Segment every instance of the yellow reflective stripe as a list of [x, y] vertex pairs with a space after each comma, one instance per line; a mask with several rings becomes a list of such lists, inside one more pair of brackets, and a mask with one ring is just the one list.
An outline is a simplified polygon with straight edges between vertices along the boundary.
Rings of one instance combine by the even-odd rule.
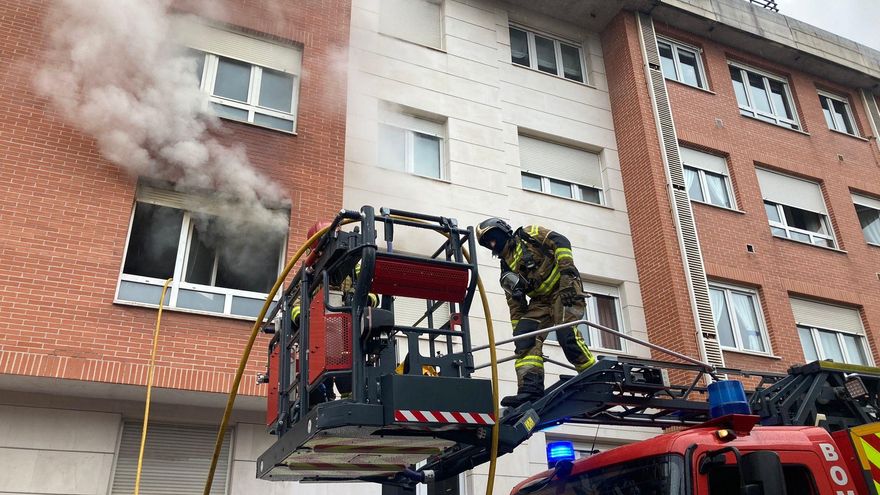
[[301, 311], [299, 305], [295, 305], [291, 310], [291, 318], [292, 320], [296, 320], [299, 316]]
[[592, 353], [587, 346], [580, 332], [576, 327], [572, 327], [575, 334], [575, 340], [578, 346], [584, 354], [588, 357], [588, 361], [582, 365], [576, 366], [577, 371], [582, 371], [586, 369], [595, 364], [596, 360], [595, 356]]
[[554, 266], [554, 267], [551, 273], [548, 277], [538, 288], [533, 291], [529, 293], [529, 296], [536, 295], [543, 295], [547, 294], [560, 279], [560, 275], [558, 270], [558, 266]]
[[572, 251], [568, 248], [557, 248], [555, 251], [555, 256], [558, 262], [559, 261], [566, 258], [573, 259]]
[[355, 266], [354, 271], [356, 277], [358, 277], [360, 273], [361, 269], [361, 260], [358, 260], [358, 261]]
[[530, 227], [529, 234], [530, 236], [535, 237], [539, 234], [539, 227], [536, 225], [534, 225]]
[[514, 255], [510, 265], [511, 270], [515, 271], [517, 270], [517, 266], [521, 258], [522, 254], [522, 245], [519, 243], [517, 243], [514, 253]]
[[543, 358], [542, 356], [532, 355], [527, 355], [517, 359], [518, 362], [523, 361], [539, 361], [543, 362]]
[[515, 320], [511, 320], [511, 326], [515, 329], [518, 324], [519, 320], [517, 319]]
[[543, 368], [543, 358], [540, 356], [526, 356], [516, 360], [515, 368], [528, 367], [538, 367]]
[[373, 293], [369, 293], [368, 295], [370, 303], [371, 304], [369, 305], [374, 307], [378, 306], [378, 297], [377, 295]]

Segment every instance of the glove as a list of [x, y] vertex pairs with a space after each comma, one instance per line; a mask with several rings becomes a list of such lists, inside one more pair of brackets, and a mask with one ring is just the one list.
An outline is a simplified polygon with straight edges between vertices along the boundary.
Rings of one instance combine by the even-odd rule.
[[577, 291], [576, 287], [572, 286], [568, 286], [560, 289], [559, 292], [560, 301], [564, 307], [569, 307], [577, 305], [579, 301], [583, 300], [584, 296]]

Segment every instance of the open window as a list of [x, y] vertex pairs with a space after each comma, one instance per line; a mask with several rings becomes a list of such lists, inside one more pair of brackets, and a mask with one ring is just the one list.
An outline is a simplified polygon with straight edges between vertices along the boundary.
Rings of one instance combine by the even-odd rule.
[[210, 199], [141, 185], [138, 191], [116, 297], [117, 302], [150, 305], [158, 305], [165, 279], [174, 278], [164, 302], [167, 307], [198, 312], [251, 318], [257, 315], [280, 270], [286, 234], [256, 229], [245, 234], [233, 229], [218, 204]]
[[858, 308], [834, 305], [800, 298], [791, 298], [790, 301], [806, 363], [817, 360], [831, 360], [836, 362], [869, 366], [873, 365], [871, 355], [868, 349], [860, 314]]
[[767, 215], [773, 236], [826, 247], [836, 247], [835, 241], [820, 187], [818, 183], [797, 178], [763, 169], [756, 169]]

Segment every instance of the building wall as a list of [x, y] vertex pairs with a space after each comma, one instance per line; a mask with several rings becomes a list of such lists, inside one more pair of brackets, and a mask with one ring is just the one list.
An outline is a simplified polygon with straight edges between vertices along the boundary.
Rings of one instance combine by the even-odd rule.
[[[81, 133], [63, 119], [34, 89], [35, 72], [46, 46], [43, 25], [50, 1], [0, 1], [0, 21], [6, 34], [0, 42], [3, 87], [0, 91], [0, 382], [0, 455], [0, 491], [7, 493], [107, 493], [121, 420], [140, 418], [157, 310], [113, 303], [129, 229], [137, 182], [101, 156], [94, 139]], [[346, 80], [341, 69], [347, 57], [350, 5], [347, 1], [259, 3], [233, 0], [212, 6], [208, 18], [251, 33], [301, 45], [303, 53], [295, 135], [224, 120], [216, 136], [223, 144], [242, 145], [255, 169], [274, 180], [292, 204], [288, 253], [296, 252], [312, 222], [333, 214], [341, 207], [345, 126]], [[163, 421], [217, 425], [253, 322], [165, 309], [158, 349], [154, 398], [168, 392]], [[230, 493], [279, 493], [286, 486], [255, 480], [254, 453], [238, 449]], [[265, 369], [266, 336], [259, 336], [240, 388], [239, 405], [265, 394], [265, 389], [256, 385], [252, 376]], [[249, 434], [254, 445], [265, 446], [273, 439], [260, 428], [261, 416], [250, 402]], [[184, 405], [199, 402], [203, 391], [218, 399], [196, 418], [186, 416]], [[33, 389], [47, 394], [32, 407], [14, 391], [30, 387], [35, 377], [40, 379]], [[110, 399], [125, 391], [137, 405], [119, 412]], [[107, 383], [96, 395], [78, 396], [82, 384]], [[185, 12], [192, 3], [181, 2], [174, 7]], [[70, 395], [69, 401], [55, 400], [57, 394]]]
[[[785, 371], [790, 365], [805, 361], [788, 297], [798, 295], [859, 308], [873, 356], [877, 356], [878, 301], [870, 288], [876, 286], [877, 251], [865, 242], [849, 190], [875, 194], [880, 190], [874, 176], [878, 161], [876, 138], [872, 136], [859, 91], [834, 84], [822, 77], [799, 71], [795, 62], [787, 66], [775, 63], [656, 22], [657, 34], [701, 48], [710, 88], [708, 92], [667, 79], [667, 86], [679, 143], [726, 156], [739, 212], [693, 202], [693, 208], [708, 279], [757, 290], [773, 353], [769, 357], [724, 350], [725, 365], [747, 369]], [[693, 346], [693, 325], [689, 320], [690, 304], [682, 282], [679, 246], [669, 240], [668, 227], [672, 221], [661, 158], [657, 145], [653, 113], [646, 89], [641, 51], [634, 13], [622, 11], [603, 34], [603, 50], [619, 54], [608, 67], [611, 94], [635, 246], [652, 342]], [[825, 249], [771, 236], [756, 173], [755, 166], [767, 167], [820, 183], [839, 250]], [[788, 78], [803, 132], [794, 131], [740, 115], [726, 61], [733, 60]], [[828, 130], [819, 104], [817, 88], [847, 96], [863, 139]], [[662, 267], [656, 264], [660, 259], [673, 261]], [[747, 243], [754, 247], [753, 253], [747, 251]]]
[[[635, 264], [608, 94], [604, 57], [598, 34], [533, 12], [499, 2], [443, 1], [442, 49], [432, 48], [381, 33], [382, 0], [356, 0], [353, 4], [344, 205], [355, 210], [363, 205], [382, 206], [455, 218], [463, 225], [473, 225], [490, 216], [502, 217], [515, 226], [537, 223], [561, 232], [572, 240], [575, 262], [585, 279], [620, 287], [624, 330], [638, 337], [646, 337], [641, 291]], [[518, 133], [523, 131], [600, 152], [607, 206], [597, 206], [521, 189]], [[389, 104], [398, 110], [444, 122], [448, 176], [443, 180], [421, 177], [381, 167], [378, 162], [378, 124], [382, 108]], [[511, 64], [508, 26], [511, 22], [581, 44], [589, 63], [589, 84], [580, 84]], [[503, 494], [544, 461], [544, 434], [539, 434], [526, 446], [500, 459], [495, 491]], [[476, 254], [488, 294], [496, 339], [511, 337], [508, 309], [498, 283], [499, 264], [481, 247]], [[395, 249], [430, 254], [443, 240], [408, 237], [402, 228], [395, 229]], [[471, 312], [473, 345], [486, 343], [483, 309], [477, 303]], [[516, 386], [512, 363], [501, 364], [501, 396], [513, 394]], [[484, 491], [486, 469], [482, 466], [468, 482], [472, 494]], [[552, 384], [563, 369], [547, 364], [546, 386]], [[569, 430], [570, 436], [593, 439], [595, 428]], [[544, 351], [556, 360], [566, 361], [557, 345], [547, 344]], [[485, 351], [474, 356], [478, 365], [489, 361]], [[512, 345], [499, 350], [499, 359], [511, 355]], [[632, 344], [627, 351], [645, 356], [645, 351]], [[488, 368], [477, 373], [488, 378]]]

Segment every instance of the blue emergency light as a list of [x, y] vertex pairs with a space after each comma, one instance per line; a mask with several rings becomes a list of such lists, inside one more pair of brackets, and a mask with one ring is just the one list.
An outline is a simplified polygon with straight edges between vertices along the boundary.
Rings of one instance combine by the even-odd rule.
[[708, 387], [708, 395], [710, 416], [712, 419], [731, 414], [752, 414], [747, 401], [743, 385], [740, 381], [734, 380], [721, 380], [711, 383]]
[[575, 453], [572, 442], [568, 441], [555, 441], [547, 444], [546, 451], [548, 464], [548, 468], [553, 468], [560, 461], [575, 461]]

